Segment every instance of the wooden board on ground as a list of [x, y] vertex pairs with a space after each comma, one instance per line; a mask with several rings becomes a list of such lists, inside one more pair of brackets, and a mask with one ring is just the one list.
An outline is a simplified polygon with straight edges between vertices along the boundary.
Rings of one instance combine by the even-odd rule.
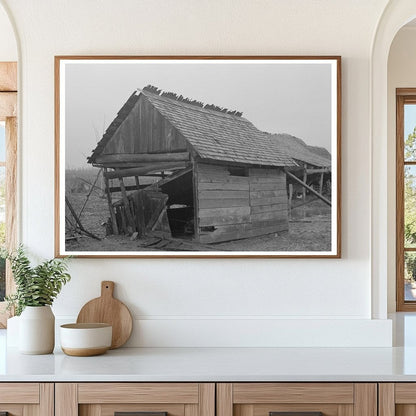
[[170, 251], [218, 251], [215, 247], [210, 246], [198, 243], [199, 242], [186, 241], [179, 239], [167, 238], [161, 235], [159, 237], [158, 233], [154, 232], [153, 235], [147, 237], [143, 239], [138, 241], [139, 247], [148, 248], [153, 250]]

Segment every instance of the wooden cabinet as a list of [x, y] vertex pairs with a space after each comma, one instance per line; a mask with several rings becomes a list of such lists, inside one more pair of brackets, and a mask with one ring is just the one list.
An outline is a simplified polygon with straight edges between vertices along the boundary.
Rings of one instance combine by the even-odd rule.
[[0, 383], [0, 415], [17, 416], [113, 416], [117, 415], [162, 416], [329, 416], [416, 416], [416, 383], [336, 383], [192, 383], [104, 383]]
[[51, 383], [0, 383], [0, 415], [15, 416], [54, 416], [54, 385]]
[[279, 413], [273, 414], [275, 412], [280, 412], [286, 416], [316, 416], [320, 415], [325, 416], [377, 416], [377, 383], [219, 383], [217, 387], [216, 403], [217, 409], [217, 416], [280, 416]]
[[416, 382], [411, 383], [379, 383], [379, 416], [416, 416]]
[[126, 412], [133, 416], [135, 412], [151, 412], [142, 414], [139, 416], [158, 416], [154, 413], [165, 413], [169, 416], [215, 416], [215, 383], [56, 383], [55, 388], [55, 416], [113, 416], [118, 412]]

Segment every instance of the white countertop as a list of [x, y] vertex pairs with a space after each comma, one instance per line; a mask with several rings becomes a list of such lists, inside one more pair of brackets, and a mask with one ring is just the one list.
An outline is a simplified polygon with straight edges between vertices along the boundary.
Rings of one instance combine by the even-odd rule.
[[397, 348], [124, 348], [110, 351], [101, 356], [91, 357], [70, 357], [57, 350], [52, 355], [34, 356], [19, 354], [16, 349], [7, 349], [0, 358], [0, 381], [51, 381], [55, 382], [72, 381], [76, 382], [101, 381], [152, 382], [176, 381], [180, 382], [251, 381], [416, 381], [416, 348]]
[[395, 314], [394, 319], [395, 347], [391, 348], [123, 348], [112, 350], [101, 356], [91, 357], [67, 357], [58, 346], [52, 355], [22, 355], [13, 347], [6, 347], [6, 330], [0, 330], [0, 381], [73, 382], [99, 382], [104, 381], [135, 382], [232, 382], [337, 381], [374, 381], [416, 381], [416, 328], [416, 314]]

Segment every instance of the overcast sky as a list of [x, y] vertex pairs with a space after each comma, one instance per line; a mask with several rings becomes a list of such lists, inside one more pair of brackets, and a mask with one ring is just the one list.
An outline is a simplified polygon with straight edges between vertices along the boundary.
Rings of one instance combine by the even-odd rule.
[[303, 139], [306, 143], [324, 147], [331, 152], [331, 65], [321, 63], [259, 64], [223, 63], [219, 64], [199, 63], [171, 63], [167, 61], [158, 64], [123, 62], [97, 64], [80, 61], [65, 64], [65, 112], [66, 168], [88, 167], [86, 160], [119, 110], [134, 90], [152, 84], [166, 91], [171, 91], [193, 99], [239, 111], [260, 130], [275, 133], [288, 133]]

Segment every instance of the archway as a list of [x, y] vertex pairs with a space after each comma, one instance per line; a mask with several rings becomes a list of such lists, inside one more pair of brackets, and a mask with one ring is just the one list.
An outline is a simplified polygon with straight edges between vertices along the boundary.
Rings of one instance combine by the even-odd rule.
[[387, 87], [388, 73], [388, 59], [390, 47], [395, 36], [401, 27], [416, 17], [416, 5], [414, 0], [397, 0], [388, 4], [380, 20], [374, 39], [371, 60], [371, 113], [372, 117], [371, 126], [372, 148], [371, 166], [372, 174], [372, 200], [371, 249], [372, 259], [371, 263], [372, 273], [372, 317], [376, 319], [387, 319], [388, 274], [391, 269], [391, 262], [395, 255], [389, 242], [389, 222], [392, 215], [388, 191], [389, 187], [388, 158], [388, 91]]

